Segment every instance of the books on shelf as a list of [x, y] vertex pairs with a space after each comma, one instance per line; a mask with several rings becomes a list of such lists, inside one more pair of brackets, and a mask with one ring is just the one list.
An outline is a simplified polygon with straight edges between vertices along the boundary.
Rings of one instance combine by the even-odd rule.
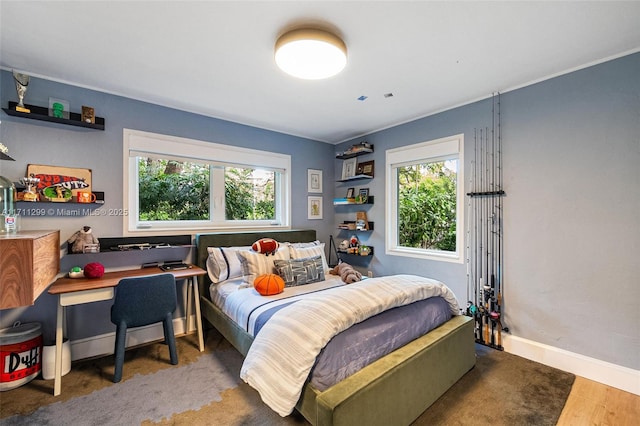
[[336, 158], [342, 158], [344, 159], [353, 157], [362, 154], [369, 153], [373, 153], [373, 145], [366, 142], [362, 142], [359, 144], [353, 145], [348, 149], [342, 152], [336, 152]]
[[355, 204], [356, 203], [356, 199], [354, 198], [334, 198], [333, 203], [335, 205], [351, 204]]

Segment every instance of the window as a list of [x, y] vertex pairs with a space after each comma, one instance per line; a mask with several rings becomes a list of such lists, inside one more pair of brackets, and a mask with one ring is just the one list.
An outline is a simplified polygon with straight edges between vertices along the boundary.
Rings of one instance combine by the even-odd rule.
[[182, 230], [193, 230], [239, 228], [288, 227], [290, 222], [290, 156], [281, 154], [124, 129], [124, 176], [125, 186], [124, 209], [130, 213], [125, 218], [125, 228], [129, 234]]
[[386, 151], [387, 234], [386, 249], [387, 254], [457, 262], [462, 263], [464, 186], [462, 165], [464, 164], [463, 151], [463, 134], [389, 150]]

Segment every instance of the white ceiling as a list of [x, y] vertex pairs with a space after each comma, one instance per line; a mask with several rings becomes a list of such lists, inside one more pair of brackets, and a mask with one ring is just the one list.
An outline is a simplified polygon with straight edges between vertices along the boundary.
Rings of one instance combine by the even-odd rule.
[[[285, 2], [263, 1], [163, 1], [89, 1], [77, 2], [0, 0], [1, 42], [0, 66], [5, 69], [17, 69], [33, 76], [51, 79], [205, 115], [335, 144], [375, 131], [487, 97], [589, 65], [640, 50], [640, 2], [453, 2], [307, 1]], [[273, 60], [273, 46], [280, 33], [305, 23], [331, 29], [343, 38], [348, 48], [349, 64], [341, 74], [323, 81], [296, 80], [277, 69]], [[363, 102], [356, 99], [362, 95], [369, 97]]]

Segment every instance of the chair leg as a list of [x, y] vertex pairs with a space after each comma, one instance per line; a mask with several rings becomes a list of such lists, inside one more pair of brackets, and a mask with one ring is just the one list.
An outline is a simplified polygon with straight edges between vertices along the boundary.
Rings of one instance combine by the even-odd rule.
[[172, 322], [172, 313], [168, 313], [163, 321], [163, 325], [165, 341], [169, 346], [171, 365], [178, 365], [178, 359], [176, 345], [175, 337]]
[[115, 347], [114, 351], [115, 359], [115, 369], [114, 373], [113, 382], [116, 383], [120, 382], [122, 378], [123, 367], [125, 351], [126, 337], [127, 328], [126, 324], [123, 322], [117, 325]]

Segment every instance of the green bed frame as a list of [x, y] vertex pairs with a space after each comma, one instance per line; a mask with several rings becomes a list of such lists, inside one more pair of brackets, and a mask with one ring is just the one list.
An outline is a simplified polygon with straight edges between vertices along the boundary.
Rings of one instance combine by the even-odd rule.
[[[312, 424], [318, 426], [350, 426], [360, 424], [385, 426], [392, 425], [409, 425], [475, 365], [475, 348], [472, 319], [465, 316], [455, 316], [446, 323], [378, 360], [326, 390], [321, 392], [307, 384], [295, 408]], [[292, 230], [285, 231], [198, 234], [196, 238], [197, 252], [197, 265], [206, 269], [207, 247], [248, 246], [260, 238], [273, 238], [281, 242], [307, 242], [316, 240], [315, 230]], [[212, 303], [209, 297], [210, 278], [206, 275], [199, 281], [202, 316], [226, 338], [245, 357], [254, 339]]]

